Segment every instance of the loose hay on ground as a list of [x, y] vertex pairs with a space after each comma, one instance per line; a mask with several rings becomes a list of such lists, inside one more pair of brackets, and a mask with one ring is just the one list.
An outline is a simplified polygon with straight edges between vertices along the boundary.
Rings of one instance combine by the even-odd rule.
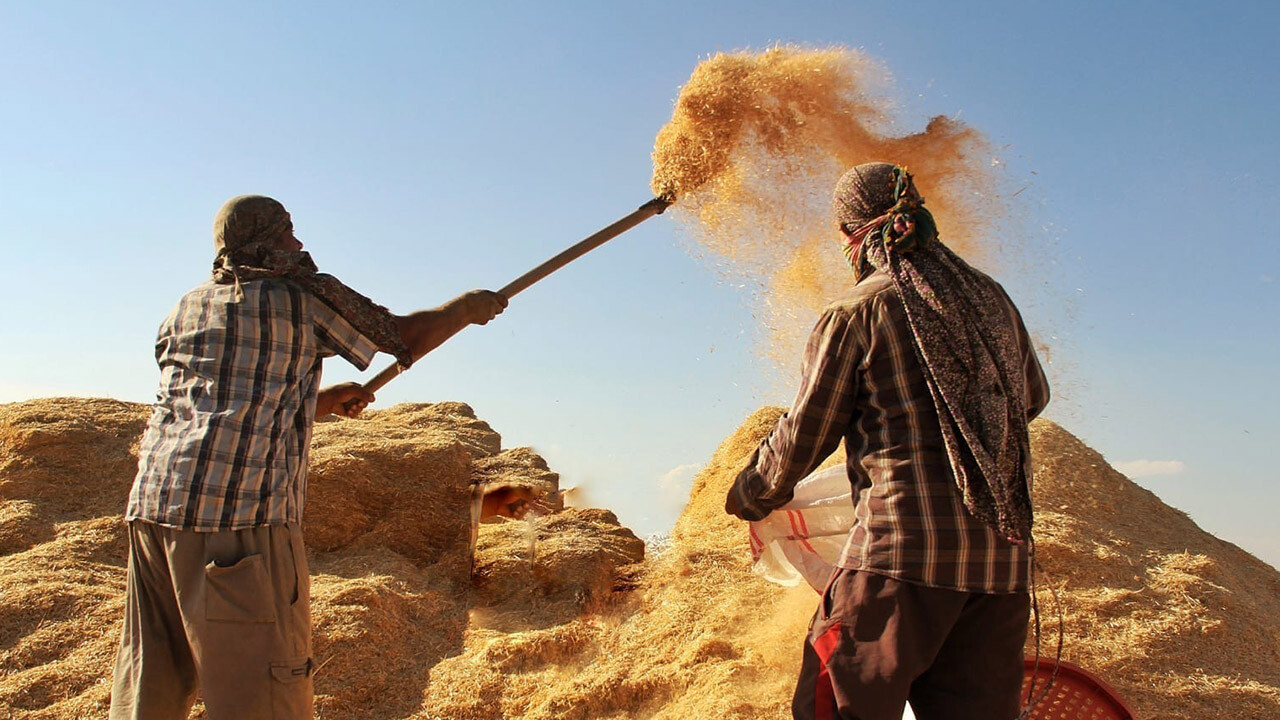
[[[478, 588], [467, 590], [467, 536], [443, 535], [419, 524], [404, 527], [424, 534], [414, 552], [428, 561], [388, 550], [390, 520], [370, 509], [367, 533], [333, 552], [312, 552], [319, 716], [329, 720], [384, 718], [650, 720], [709, 717], [761, 720], [785, 717], [806, 623], [818, 600], [809, 589], [773, 587], [750, 572], [744, 525], [722, 514], [723, 492], [782, 410], [765, 407], [724, 442], [698, 477], [667, 551], [636, 566], [643, 545], [604, 511], [570, 511], [538, 521], [535, 563], [529, 563], [526, 524], [508, 521], [484, 528], [477, 554]], [[1099, 674], [1121, 691], [1143, 718], [1170, 720], [1211, 717], [1269, 720], [1280, 714], [1280, 572], [1200, 530], [1186, 517], [1113, 471], [1101, 457], [1051, 422], [1033, 425], [1040, 555], [1063, 599], [1067, 625], [1066, 658]], [[7, 494], [2, 523], [35, 523], [44, 534], [0, 558], [0, 716], [58, 719], [105, 717], [110, 671], [122, 610], [125, 550], [119, 515], [133, 470], [129, 458], [146, 409], [104, 401], [58, 401], [0, 406], [0, 490], [48, 484], [29, 497]], [[391, 479], [401, 469], [421, 483], [438, 460], [498, 446], [459, 405], [390, 411], [374, 429], [392, 440], [380, 447], [355, 423], [326, 423], [325, 453], [363, 458], [336, 462], [326, 479], [333, 498], [346, 498], [373, 473]], [[57, 428], [95, 448], [74, 461], [46, 455], [76, 451]], [[421, 466], [383, 455], [403, 455], [412, 437], [422, 437]], [[470, 482], [450, 459], [444, 476], [451, 493]], [[47, 416], [53, 430], [33, 433], [29, 418]], [[444, 442], [450, 431], [433, 426], [459, 427], [454, 451]], [[503, 623], [492, 622], [495, 607], [508, 615]], [[59, 505], [64, 495], [80, 518]]]
[[497, 435], [472, 416], [467, 406], [455, 402], [444, 409], [463, 413], [446, 412], [436, 405], [399, 405], [387, 410], [370, 412], [365, 420], [318, 423], [313, 439], [304, 530], [308, 546], [325, 552], [354, 545], [381, 546], [429, 565], [446, 559], [448, 567], [465, 575], [466, 563], [457, 563], [458, 553], [468, 553], [471, 530], [471, 453], [489, 449]]

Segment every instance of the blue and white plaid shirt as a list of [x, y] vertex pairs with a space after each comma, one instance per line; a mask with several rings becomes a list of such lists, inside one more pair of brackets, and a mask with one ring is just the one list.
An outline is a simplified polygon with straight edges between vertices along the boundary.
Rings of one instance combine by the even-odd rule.
[[160, 327], [155, 352], [162, 374], [157, 402], [141, 444], [139, 466], [126, 511], [126, 520], [138, 519], [172, 527], [206, 532], [301, 522], [311, 435], [323, 358], [338, 354], [362, 370], [368, 366], [378, 348], [335, 311], [295, 283], [282, 279], [261, 279], [239, 285], [206, 283], [187, 293]]

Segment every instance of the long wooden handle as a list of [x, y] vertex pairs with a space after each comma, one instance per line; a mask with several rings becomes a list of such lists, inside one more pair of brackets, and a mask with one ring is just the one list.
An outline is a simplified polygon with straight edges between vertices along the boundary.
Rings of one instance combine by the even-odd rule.
[[[497, 292], [509, 299], [564, 266], [653, 216], [662, 213], [673, 202], [668, 198], [656, 197], [642, 205], [636, 210], [563, 251], [512, 281]], [[362, 385], [367, 391], [376, 392], [401, 373], [400, 365], [394, 363]]]
[[655, 198], [647, 202], [631, 213], [570, 247], [512, 281], [498, 291], [509, 299], [550, 274], [590, 251], [655, 215], [660, 214], [671, 204], [669, 200], [662, 198]]

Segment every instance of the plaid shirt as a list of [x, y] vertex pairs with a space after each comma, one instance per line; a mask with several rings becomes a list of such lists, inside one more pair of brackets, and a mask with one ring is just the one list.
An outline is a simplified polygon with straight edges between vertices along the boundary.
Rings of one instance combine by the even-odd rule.
[[157, 401], [141, 444], [139, 470], [132, 488], [125, 518], [198, 531], [221, 531], [301, 521], [310, 442], [323, 358], [337, 354], [364, 370], [378, 349], [331, 308], [289, 280], [263, 278], [238, 285], [206, 283], [187, 293], [160, 327], [155, 349], [162, 376]]
[[[759, 519], [790, 501], [794, 486], [818, 466], [844, 439], [856, 518], [838, 563], [840, 567], [864, 570], [923, 585], [974, 592], [1003, 593], [1025, 591], [1029, 580], [1028, 550], [1005, 541], [965, 509], [948, 460], [937, 412], [916, 354], [903, 303], [887, 275], [876, 271], [857, 284], [850, 298], [827, 308], [807, 342], [800, 389], [791, 410], [783, 416], [735, 481], [726, 509], [748, 520]], [[1028, 422], [1049, 402], [1047, 381], [1018, 312], [1006, 295], [1006, 311], [1016, 330], [1024, 358]]]

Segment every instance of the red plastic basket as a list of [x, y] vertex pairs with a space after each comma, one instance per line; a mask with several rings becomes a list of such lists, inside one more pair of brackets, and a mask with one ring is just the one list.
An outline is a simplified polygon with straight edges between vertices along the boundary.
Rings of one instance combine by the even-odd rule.
[[[1136, 720], [1132, 711], [1105, 682], [1079, 667], [1066, 662], [1060, 662], [1056, 678], [1047, 694], [1037, 702], [1027, 717], [1033, 720]], [[1034, 658], [1026, 658], [1022, 690], [1024, 699], [1033, 678], [1037, 681], [1034, 696], [1038, 698], [1054, 673], [1054, 661], [1041, 656], [1038, 670]]]

